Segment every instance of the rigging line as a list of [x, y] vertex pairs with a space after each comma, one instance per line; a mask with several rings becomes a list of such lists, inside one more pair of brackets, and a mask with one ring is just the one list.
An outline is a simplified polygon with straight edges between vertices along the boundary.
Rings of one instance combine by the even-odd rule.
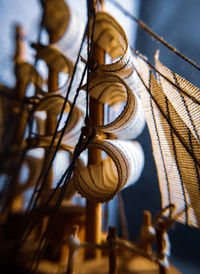
[[121, 225], [122, 235], [125, 240], [129, 240], [128, 224], [127, 221], [125, 210], [123, 199], [121, 192], [119, 192], [117, 196], [118, 198], [119, 212]]
[[143, 256], [157, 263], [158, 263], [158, 260], [156, 256], [152, 253], [149, 253], [151, 254], [145, 252], [141, 250], [134, 244], [130, 243], [130, 242], [123, 239], [117, 238], [116, 240], [112, 240], [113, 244], [116, 246], [118, 246], [131, 251], [135, 254], [135, 253]]
[[172, 129], [176, 136], [179, 140], [180, 142], [186, 150], [188, 153], [192, 158], [197, 166], [200, 167], [200, 164], [198, 160], [194, 154], [193, 151], [192, 152], [184, 142], [179, 134], [176, 130], [174, 126], [171, 124], [169, 120], [165, 115], [163, 111], [158, 103], [152, 94], [150, 90], [146, 85], [140, 74], [137, 70], [135, 66], [134, 67], [136, 72], [142, 83], [149, 94], [158, 108], [163, 117], [166, 121], [168, 124]]
[[[170, 132], [170, 138], [172, 145], [173, 152], [175, 160], [178, 173], [179, 178], [180, 178], [182, 193], [184, 202], [185, 220], [185, 224], [188, 225], [188, 204], [189, 204], [187, 200], [187, 192], [183, 183], [182, 176], [183, 178], [182, 172], [181, 174], [180, 163], [181, 159], [178, 159], [177, 150], [177, 146], [176, 148], [173, 132], [171, 128], [171, 126], [169, 130]], [[167, 113], [167, 117], [169, 120], [170, 122], [170, 111], [168, 98], [165, 95], [165, 105]]]
[[[157, 140], [160, 153], [161, 157], [161, 161], [163, 168], [164, 172], [164, 176], [167, 183], [167, 188], [168, 200], [171, 205], [170, 187], [169, 180], [167, 172], [166, 165], [163, 153], [163, 149], [161, 145], [161, 142], [160, 137], [158, 133], [158, 127], [156, 123], [156, 120], [155, 113], [151, 96], [150, 96], [149, 100], [151, 113], [152, 116], [154, 129], [156, 134], [156, 138]], [[151, 87], [151, 70], [149, 73], [149, 81], [148, 85], [150, 89]], [[171, 209], [170, 211], [170, 218], [171, 216]]]
[[[36, 205], [41, 193], [39, 191], [37, 194], [33, 205], [32, 207], [33, 200], [41, 179], [42, 179], [43, 173], [46, 167], [46, 162], [44, 162], [43, 166], [38, 179], [34, 188], [34, 191], [30, 200], [26, 211], [25, 222], [23, 226], [22, 227], [21, 232], [19, 235], [17, 242], [20, 241], [23, 236], [24, 232], [25, 231], [29, 221], [33, 212], [34, 208]], [[51, 150], [56, 137], [57, 131], [59, 124], [60, 121], [64, 112], [64, 109], [67, 102], [69, 93], [71, 89], [72, 83], [74, 79], [75, 75], [75, 73], [79, 59], [80, 53], [81, 52], [84, 40], [84, 35], [83, 37], [80, 49], [77, 58], [74, 68], [71, 80], [67, 91], [67, 95], [65, 99], [57, 125], [56, 129], [52, 138], [52, 140], [46, 155], [45, 160], [47, 160], [47, 158], [50, 154], [50, 150]], [[61, 135], [56, 146], [54, 153], [49, 164], [49, 166], [47, 170], [46, 168], [45, 178], [44, 176], [42, 184], [46, 178], [47, 177], [52, 164], [59, 146], [61, 142], [65, 130], [71, 114], [78, 96], [78, 92], [82, 84], [86, 69], [86, 65], [80, 82], [79, 87], [77, 90], [76, 97], [75, 95], [74, 100], [71, 106], [71, 108], [65, 124], [61, 133]], [[86, 30], [88, 26], [87, 24], [86, 28]]]
[[[88, 9], [88, 23], [87, 38], [87, 55], [88, 61], [87, 74], [86, 91], [86, 113], [85, 122], [88, 123], [89, 119], [89, 76], [90, 78], [89, 70], [94, 68], [91, 68], [92, 65], [93, 67], [92, 60], [93, 42], [94, 31], [96, 18], [96, 13], [94, 7], [92, 9], [91, 7], [89, 8]], [[90, 36], [90, 31], [89, 24], [91, 20], [92, 16], [93, 18], [92, 28], [91, 37], [91, 41], [89, 40]], [[93, 4], [92, 3], [91, 1], [88, 1], [88, 6]]]
[[[67, 117], [66, 125], [65, 123], [64, 129], [61, 133], [61, 135], [58, 141], [58, 142], [57, 146], [59, 147], [62, 138], [68, 121], [69, 120]], [[75, 104], [76, 100], [78, 96], [78, 92], [77, 91], [74, 102], [73, 101], [72, 106], [70, 110], [68, 118], [70, 116], [72, 115], [70, 115], [72, 111]], [[36, 197], [32, 208], [31, 210], [32, 212], [35, 207], [40, 196], [40, 195], [36, 195], [38, 196]], [[83, 79], [86, 71], [87, 66], [85, 66], [85, 69], [80, 83], [79, 88], [82, 84]], [[52, 198], [54, 195], [57, 189], [60, 185], [62, 182], [61, 183], [57, 185], [57, 186], [50, 197]], [[40, 193], [41, 195], [42, 188], [43, 190], [43, 184], [40, 189]], [[52, 158], [50, 164], [51, 165], [54, 159], [54, 158]], [[32, 213], [30, 211], [29, 216], [29, 220], [30, 218]], [[49, 170], [51, 167], [52, 166], [49, 166]], [[54, 154], [54, 157], [55, 157], [56, 154]], [[50, 201], [49, 199], [48, 203]], [[46, 207], [48, 205], [47, 203]], [[79, 89], [77, 90], [79, 91]], [[54, 152], [56, 153], [56, 151]], [[48, 170], [47, 171], [48, 173]]]
[[200, 100], [199, 102], [196, 98], [189, 94], [180, 87], [181, 86], [175, 83], [171, 80], [168, 78], [158, 70], [157, 71], [156, 67], [151, 64], [145, 57], [132, 47], [130, 47], [131, 49], [134, 53], [134, 54], [138, 56], [146, 63], [156, 72], [161, 76], [168, 82], [181, 92], [195, 103], [199, 105], [200, 105]]
[[59, 138], [53, 155], [50, 162], [48, 169], [47, 169], [42, 182], [41, 187], [38, 192], [39, 197], [43, 188], [43, 185], [47, 177], [52, 164], [55, 157], [58, 149], [60, 145], [65, 132], [67, 126], [72, 114], [77, 98], [79, 94], [80, 89], [82, 85], [83, 80], [84, 78], [87, 67], [86, 65], [80, 82], [80, 83], [75, 96], [74, 99], [73, 104], [72, 102], [71, 106], [67, 119], [63, 128], [61, 132], [61, 134]]
[[[72, 174], [75, 164], [76, 161], [80, 153], [80, 151], [79, 147], [81, 146], [83, 137], [83, 134], [80, 135], [79, 141], [75, 150], [77, 150], [78, 151], [74, 151], [74, 156], [70, 165], [67, 169], [62, 178], [63, 180], [66, 173], [66, 177], [62, 187], [61, 192], [51, 213], [49, 217], [48, 224], [41, 238], [37, 249], [33, 257], [31, 266], [30, 267], [30, 272], [34, 274], [37, 269], [40, 259], [44, 252], [45, 251], [49, 236], [52, 227], [52, 223], [54, 220], [57, 212], [60, 206], [64, 196], [67, 186]], [[36, 263], [34, 268], [33, 268], [35, 259], [36, 261]], [[44, 245], [42, 246], [43, 241], [45, 241]]]
[[[77, 58], [72, 75], [70, 83], [67, 90], [67, 94], [64, 101], [63, 105], [57, 125], [50, 144], [49, 149], [48, 148], [46, 155], [45, 153], [44, 163], [41, 170], [40, 175], [35, 186], [34, 191], [29, 203], [27, 210], [30, 210], [31, 204], [32, 206], [34, 196], [41, 180], [43, 175], [43, 172], [46, 170], [45, 176], [43, 178], [42, 184], [43, 184], [48, 175], [50, 169], [61, 141], [63, 134], [60, 137], [57, 145], [50, 162], [49, 164], [49, 168], [47, 169], [46, 169], [46, 165], [48, 159], [50, 155], [51, 150], [52, 150], [60, 123], [61, 120], [64, 112], [64, 110], [68, 101], [69, 94], [71, 90], [72, 85], [79, 60], [80, 55], [82, 48], [84, 40], [85, 33], [87, 28], [88, 28], [88, 25], [87, 25], [84, 33], [79, 51]], [[63, 133], [66, 127], [72, 112], [70, 109], [71, 112], [68, 115], [64, 128], [62, 129], [62, 133]], [[40, 195], [38, 191], [37, 196], [38, 194]], [[72, 105], [71, 108], [73, 109]]]
[[168, 43], [161, 37], [157, 34], [152, 31], [145, 23], [138, 19], [128, 11], [120, 4], [117, 1], [113, 0], [108, 0], [127, 16], [137, 23], [141, 29], [142, 28], [145, 31], [151, 36], [153, 37], [170, 50], [177, 55], [194, 67], [199, 70], [200, 70], [200, 66], [198, 66], [195, 62], [184, 55], [180, 52], [174, 47]]
[[[27, 232], [25, 236], [23, 234], [24, 234], [25, 231], [23, 231], [23, 233], [19, 241], [21, 241], [21, 244], [18, 245], [22, 246], [24, 244], [32, 230], [36, 224], [38, 220], [39, 219], [45, 211], [46, 210], [42, 210], [40, 216], [38, 216], [39, 218], [37, 218], [36, 219], [32, 225]], [[58, 188], [59, 188], [63, 181], [65, 176], [67, 175], [68, 169], [66, 171], [59, 182], [58, 182], [56, 187], [53, 190], [53, 191], [49, 197], [49, 198], [45, 204], [44, 207], [45, 208], [47, 207], [51, 199], [52, 199], [56, 192]], [[39, 198], [39, 196], [37, 196], [34, 202], [33, 207], [31, 210], [32, 212], [30, 212], [28, 218], [29, 216], [29, 219], [31, 218], [31, 214], [32, 214], [33, 210], [35, 207]], [[28, 223], [29, 220], [26, 222]], [[23, 238], [22, 238], [23, 236], [25, 237]], [[41, 188], [42, 190], [42, 187]]]
[[[70, 170], [72, 163], [70, 165], [64, 173], [62, 177], [59, 181], [56, 187], [51, 194], [41, 210], [30, 227], [29, 228], [25, 235], [21, 235], [25, 237], [23, 239], [22, 237], [16, 241], [15, 246], [14, 246], [12, 251], [11, 252], [11, 257], [10, 255], [11, 261], [26, 241], [31, 232], [39, 220], [43, 215], [45, 212], [45, 210], [49, 203], [52, 198], [56, 192], [56, 191], [60, 186]], [[80, 140], [81, 136], [80, 136], [79, 141], [80, 143]], [[71, 176], [72, 175], [70, 175], [69, 180]], [[78, 158], [78, 156], [75, 157]], [[24, 231], [23, 231], [24, 233], [26, 232]], [[68, 183], [69, 179], [67, 182]], [[20, 241], [21, 239], [21, 243]], [[74, 153], [75, 155], [75, 152]], [[72, 160], [73, 162], [73, 159]]]
[[[88, 145], [94, 136], [94, 131], [89, 138], [88, 141], [83, 143], [84, 144], [82, 148], [81, 149], [81, 144], [79, 145], [79, 141], [77, 144], [75, 148], [74, 155], [72, 159], [73, 162], [74, 160], [74, 165], [75, 163], [75, 162], [82, 151], [86, 149]], [[44, 207], [46, 207], [53, 196], [60, 185], [61, 185], [62, 181], [61, 180], [59, 184], [58, 182], [56, 189], [55, 188], [53, 192], [50, 196]], [[62, 177], [62, 179], [63, 181], [66, 173], [67, 177], [68, 176], [67, 172], [69, 171], [70, 173], [70, 168], [72, 164], [73, 163], [71, 163], [70, 167], [67, 169], [65, 173]], [[71, 178], [71, 172], [69, 178], [69, 179], [66, 179], [63, 185], [64, 188], [65, 184], [69, 182], [70, 176]], [[34, 224], [28, 233], [27, 232], [26, 238], [28, 237], [35, 224]], [[77, 153], [77, 148], [78, 144], [80, 147], [80, 151], [78, 152]], [[35, 219], [35, 223], [37, 223], [37, 220], [39, 220], [40, 217], [39, 216], [36, 221]], [[72, 172], [74, 168], [74, 166], [72, 166], [71, 171]], [[61, 191], [60, 196], [62, 193], [62, 188]], [[80, 141], [80, 139], [82, 135], [81, 135], [79, 139]], [[62, 202], [62, 198], [61, 201], [59, 202]], [[18, 247], [17, 251], [19, 249]], [[75, 157], [75, 161], [74, 159]], [[65, 190], [64, 191], [65, 193]]]
[[[42, 255], [44, 254], [48, 241], [49, 235], [50, 233], [55, 220], [55, 217], [59, 209], [65, 193], [67, 185], [68, 184], [75, 166], [76, 161], [78, 158], [81, 152], [86, 149], [88, 145], [93, 138], [94, 136], [94, 131], [85, 143], [84, 141], [83, 143], [83, 133], [82, 133], [76, 146], [70, 167], [68, 168], [69, 172], [66, 176], [65, 180], [62, 187], [61, 192], [57, 200], [56, 204], [51, 213], [50, 216], [47, 227], [41, 239], [37, 250], [35, 253], [35, 258], [37, 257], [36, 265], [32, 272], [33, 274], [36, 271]], [[42, 245], [43, 240], [45, 240], [45, 242], [43, 246]], [[33, 266], [33, 262], [32, 264], [31, 268]], [[33, 257], [33, 261], [34, 263], [34, 259]]]

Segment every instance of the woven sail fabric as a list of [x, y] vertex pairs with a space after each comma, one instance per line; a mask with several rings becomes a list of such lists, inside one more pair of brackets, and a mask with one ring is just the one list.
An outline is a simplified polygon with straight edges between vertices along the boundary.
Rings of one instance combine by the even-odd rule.
[[112, 121], [105, 125], [97, 127], [96, 129], [103, 132], [114, 133], [119, 139], [132, 139], [137, 137], [142, 131], [144, 127], [145, 120], [144, 119], [144, 114], [140, 98], [135, 94], [133, 92], [125, 82], [117, 75], [113, 73], [104, 73], [100, 72], [92, 77], [89, 86], [89, 92], [91, 96], [103, 104], [107, 104], [111, 108], [117, 104], [123, 102], [125, 103], [125, 106], [121, 109], [121, 113]]
[[89, 199], [91, 199], [97, 202], [104, 202], [108, 201], [114, 197], [125, 185], [127, 186], [131, 183], [135, 183], [138, 179], [140, 175], [143, 168], [144, 162], [144, 156], [143, 151], [141, 147], [138, 142], [125, 141], [117, 140], [93, 140], [89, 145], [89, 147], [94, 147], [103, 151], [109, 156], [100, 162], [100, 163], [83, 167], [78, 164], [74, 171], [74, 177], [73, 177], [76, 188], [80, 194]]
[[176, 88], [161, 76], [159, 76], [160, 83], [165, 94], [172, 104], [178, 113], [181, 118], [186, 124], [189, 129], [193, 135], [198, 141], [200, 144], [200, 120], [199, 116], [200, 110], [200, 90], [189, 82], [184, 79], [178, 75], [174, 73], [160, 63], [158, 59], [158, 53], [155, 57], [155, 61], [156, 67], [161, 73], [184, 91], [184, 93], [177, 88]]
[[94, 32], [94, 36], [93, 38], [95, 43], [101, 47], [111, 58], [112, 62], [105, 64], [99, 65], [98, 68], [103, 72], [111, 72], [115, 73], [121, 77], [130, 87], [132, 89], [137, 93], [137, 78], [134, 70], [133, 63], [133, 58], [131, 54], [127, 38], [125, 33], [123, 29], [114, 18], [105, 12], [98, 12], [96, 15], [95, 25]]
[[[148, 126], [152, 140], [153, 152], [158, 174], [162, 200], [162, 206], [163, 208], [171, 203], [175, 205], [176, 212], [175, 215], [183, 211], [184, 213], [179, 216], [177, 220], [183, 223], [200, 228], [200, 192], [199, 188], [200, 156], [200, 146], [191, 129], [183, 119], [183, 116], [179, 114], [180, 112], [179, 105], [175, 108], [174, 102], [173, 102], [166, 96], [168, 87], [167, 85], [159, 85], [154, 76], [144, 61], [140, 60], [139, 70], [139, 74], [142, 79], [140, 84], [141, 88], [141, 94]], [[179, 75], [179, 82], [184, 81]]]

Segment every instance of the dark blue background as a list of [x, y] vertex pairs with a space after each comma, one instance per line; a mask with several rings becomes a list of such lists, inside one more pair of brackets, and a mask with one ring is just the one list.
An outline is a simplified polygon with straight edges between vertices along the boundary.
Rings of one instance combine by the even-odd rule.
[[[152, 28], [152, 30], [161, 36], [185, 55], [194, 60], [200, 65], [200, 1], [196, 0], [189, 1], [187, 0], [142, 0], [140, 3], [140, 19]], [[137, 237], [142, 220], [142, 214], [143, 210], [147, 209], [151, 211], [153, 215], [160, 209], [160, 196], [156, 172], [152, 154], [151, 142], [149, 138], [147, 127], [143, 133], [138, 139], [144, 148], [145, 154], [145, 164], [144, 171], [139, 182], [123, 191], [123, 198], [124, 198], [130, 236], [132, 240]], [[200, 273], [200, 231], [194, 228], [183, 226], [185, 225], [178, 224], [169, 232], [172, 248], [172, 257], [171, 261], [175, 263], [183, 273]], [[200, 72], [177, 56], [164, 47], [139, 28], [138, 29], [136, 44], [136, 48], [152, 62], [156, 49], [160, 48], [160, 59], [162, 63], [191, 82], [199, 87]]]

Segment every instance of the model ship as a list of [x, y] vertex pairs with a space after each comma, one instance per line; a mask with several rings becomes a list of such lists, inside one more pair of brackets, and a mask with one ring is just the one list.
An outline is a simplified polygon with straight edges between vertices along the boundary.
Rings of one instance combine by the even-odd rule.
[[[13, 90], [1, 85], [2, 100], [1, 129], [1, 171], [4, 182], [1, 195], [1, 241], [2, 267], [5, 273], [14, 273], [18, 270], [25, 273], [99, 273], [106, 261], [108, 273], [132, 273], [152, 271], [148, 273], [177, 273], [178, 271], [168, 264], [167, 257], [169, 252], [166, 231], [176, 220], [192, 226], [199, 227], [199, 168], [200, 148], [199, 144], [200, 126], [198, 115], [200, 108], [199, 89], [165, 67], [160, 62], [156, 53], [154, 67], [140, 54], [131, 50], [125, 32], [116, 20], [103, 9], [102, 1], [88, 1], [88, 21], [85, 28], [69, 8], [64, 0], [41, 1], [43, 12], [40, 29], [46, 29], [49, 36], [49, 44], [33, 43], [36, 61], [34, 66], [26, 62], [23, 55], [23, 32], [21, 27], [16, 27], [16, 51], [14, 59], [15, 64], [16, 86]], [[115, 228], [110, 228], [106, 237], [101, 231], [101, 204], [109, 201], [126, 186], [137, 181], [143, 169], [144, 159], [142, 148], [138, 142], [132, 141], [143, 131], [145, 116], [150, 130], [162, 197], [162, 211], [152, 224], [149, 212], [144, 212], [144, 222], [138, 244], [134, 244], [116, 237]], [[59, 153], [63, 153], [66, 169], [60, 179], [55, 176], [56, 165], [61, 165], [56, 158]], [[85, 208], [71, 203], [70, 200], [76, 192], [87, 199]], [[157, 253], [152, 253], [151, 246], [153, 241], [157, 242]], [[29, 87], [34, 85], [34, 95], [28, 95]], [[64, 85], [60, 87], [60, 74], [64, 75]], [[157, 79], [152, 72], [153, 67], [158, 74]], [[27, 192], [31, 189], [31, 197], [27, 200]], [[42, 68], [38, 71], [38, 59]], [[147, 264], [147, 269], [142, 269], [141, 260], [143, 266]], [[18, 224], [18, 231], [13, 229]]]

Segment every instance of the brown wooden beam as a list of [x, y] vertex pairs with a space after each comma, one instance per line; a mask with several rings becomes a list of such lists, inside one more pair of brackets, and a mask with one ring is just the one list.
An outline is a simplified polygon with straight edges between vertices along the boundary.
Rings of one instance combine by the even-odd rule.
[[[86, 203], [86, 241], [89, 242], [100, 244], [101, 242], [102, 220], [102, 213], [101, 204], [93, 201], [87, 200]], [[89, 117], [91, 122], [94, 126], [98, 126], [103, 124], [104, 116], [104, 105], [91, 97], [90, 96], [89, 107]], [[94, 44], [93, 46], [92, 57], [93, 63], [104, 64], [105, 62], [105, 55], [104, 50], [99, 47], [99, 46]], [[91, 147], [88, 151], [88, 165], [99, 163], [102, 159], [101, 155], [101, 151]], [[87, 259], [91, 258], [100, 257], [101, 251], [97, 249], [88, 249], [86, 251], [85, 258]]]

